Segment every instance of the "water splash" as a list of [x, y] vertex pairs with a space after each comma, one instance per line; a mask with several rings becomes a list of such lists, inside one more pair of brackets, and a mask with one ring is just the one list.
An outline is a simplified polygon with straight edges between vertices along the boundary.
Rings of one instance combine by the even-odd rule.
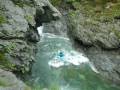
[[38, 33], [41, 37], [43, 34], [43, 32], [44, 26], [39, 26], [41, 27], [37, 27]]
[[[44, 88], [48, 88], [52, 85], [50, 84], [54, 85], [55, 88], [58, 86], [61, 88], [57, 90], [119, 90], [120, 90], [120, 88], [118, 87], [113, 87], [113, 85], [109, 83], [104, 80], [99, 75], [97, 70], [87, 57], [82, 53], [75, 51], [75, 50], [72, 46], [71, 42], [70, 41], [67, 37], [56, 36], [56, 35], [46, 33], [42, 33], [42, 37], [40, 42], [38, 44], [38, 52], [36, 56], [36, 62], [33, 66], [32, 70], [32, 74], [30, 80], [32, 80], [31, 82], [36, 84], [37, 85], [41, 85], [43, 89]], [[58, 52], [62, 50], [65, 54], [64, 62], [60, 62], [61, 64], [57, 66], [57, 70], [56, 68], [50, 68], [49, 64], [53, 62], [51, 61], [55, 62], [53, 61], [57, 59]], [[56, 90], [56, 89], [47, 89], [50, 90]], [[37, 89], [40, 90], [42, 89]]]
[[95, 67], [89, 60], [88, 58], [81, 53], [74, 51], [68, 52], [64, 50], [61, 50], [65, 53], [64, 60], [65, 61], [60, 61], [59, 57], [57, 56], [54, 57], [53, 60], [52, 60], [48, 62], [49, 66], [56, 68], [59, 68], [63, 66], [68, 66], [72, 64], [73, 65], [78, 66], [82, 64], [88, 64], [93, 71], [97, 73], [99, 73], [97, 69]]

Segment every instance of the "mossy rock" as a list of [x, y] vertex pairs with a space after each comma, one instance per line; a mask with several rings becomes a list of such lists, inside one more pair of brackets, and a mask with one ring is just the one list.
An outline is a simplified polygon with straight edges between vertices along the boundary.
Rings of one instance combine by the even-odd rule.
[[0, 14], [0, 24], [6, 23], [7, 21], [5, 16]]
[[56, 84], [52, 85], [49, 87], [49, 90], [60, 90], [59, 85], [54, 85]]
[[[90, 0], [86, 0], [88, 1], [82, 1], [76, 2], [78, 1], [73, 2], [73, 4], [72, 4], [76, 10], [71, 10], [70, 15], [75, 16], [75, 14], [79, 14], [75, 12], [78, 11], [87, 17], [89, 17], [94, 20], [97, 21], [113, 21], [115, 19], [119, 19], [120, 17], [120, 1], [117, 1], [117, 3], [112, 3], [112, 1], [108, 3], [108, 1], [104, 1], [102, 0], [101, 3], [102, 4], [97, 5], [98, 3], [94, 1]], [[99, 11], [98, 9], [99, 7]]]
[[51, 3], [55, 6], [59, 6], [61, 4], [62, 0], [50, 0]]
[[0, 68], [8, 70], [12, 71], [10, 70], [15, 70], [16, 69], [15, 65], [10, 62], [5, 55], [5, 53], [0, 53]]
[[24, 0], [12, 0], [14, 4], [19, 6], [20, 7], [24, 7], [25, 5], [30, 6], [34, 6], [34, 4], [33, 0], [26, 1]]
[[32, 90], [30, 87], [26, 86], [25, 85], [25, 90]]
[[30, 15], [26, 15], [25, 18], [29, 23], [34, 25], [34, 16]]
[[2, 77], [0, 77], [0, 86], [4, 87], [9, 86], [9, 84], [7, 80], [6, 80]]
[[112, 28], [114, 29], [111, 29], [111, 33], [112, 31], [117, 37], [118, 38], [120, 39], [120, 31], [116, 29]]

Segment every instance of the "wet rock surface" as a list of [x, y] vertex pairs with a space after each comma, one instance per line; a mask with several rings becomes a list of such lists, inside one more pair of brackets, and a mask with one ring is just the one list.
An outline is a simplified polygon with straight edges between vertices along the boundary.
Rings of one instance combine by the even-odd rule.
[[102, 76], [107, 79], [111, 81], [116, 84], [120, 84], [120, 75], [119, 71], [120, 73], [119, 67], [120, 69], [120, 58], [119, 54], [120, 54], [119, 50], [113, 51], [108, 51], [95, 48], [89, 48], [85, 50], [86, 54], [88, 57], [94, 64], [99, 71]]
[[86, 46], [82, 44], [78, 41], [74, 41], [74, 44], [73, 45], [76, 49], [77, 50], [80, 52], [84, 51], [82, 52], [85, 53], [85, 54], [89, 59], [95, 66], [100, 73], [99, 73], [101, 76], [109, 81], [110, 81], [114, 84], [120, 85], [120, 75], [119, 71], [120, 73], [119, 67], [120, 69], [120, 54], [119, 56], [120, 52], [118, 48], [118, 50], [106, 50], [102, 49], [99, 47], [90, 46]]

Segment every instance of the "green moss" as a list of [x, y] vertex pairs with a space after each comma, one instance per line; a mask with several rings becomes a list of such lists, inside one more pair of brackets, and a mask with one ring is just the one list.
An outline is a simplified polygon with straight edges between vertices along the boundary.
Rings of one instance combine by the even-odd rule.
[[7, 79], [6, 81], [5, 78], [1, 77], [0, 77], [0, 86], [4, 87], [9, 86]]
[[34, 17], [30, 15], [26, 15], [25, 18], [28, 22], [29, 22], [33, 21]]
[[34, 6], [34, 4], [33, 0], [28, 1], [18, 0], [12, 0], [15, 4], [16, 5], [20, 7], [22, 7], [26, 5], [29, 6]]
[[5, 23], [7, 22], [5, 21], [7, 21], [5, 16], [0, 14], [0, 24]]
[[59, 6], [61, 4], [62, 0], [50, 0], [51, 3], [55, 6]]
[[33, 90], [41, 90], [43, 89], [39, 86], [36, 86], [31, 89]]
[[0, 68], [7, 70], [13, 71], [16, 70], [16, 65], [12, 63], [9, 59], [10, 56], [9, 55], [13, 52], [16, 47], [16, 45], [15, 44], [11, 42], [12, 43], [7, 44], [9, 45], [3, 46], [0, 48]]
[[15, 65], [10, 62], [7, 58], [5, 54], [6, 53], [0, 53], [0, 68], [2, 68], [8, 70], [15, 70], [16, 69]]
[[[73, 5], [77, 10], [78, 11], [82, 13], [87, 17], [89, 17], [93, 20], [98, 21], [113, 21], [116, 17], [120, 17], [120, 1], [119, 1], [116, 3], [112, 3], [112, 2], [108, 4], [108, 1], [104, 1], [102, 0], [102, 2], [97, 2], [96, 0], [96, 2], [91, 0], [87, 0], [85, 1], [73, 2]], [[70, 14], [70, 16], [76, 16], [73, 14], [79, 14], [75, 12], [77, 11], [72, 10]]]
[[113, 18], [119, 16], [120, 16], [120, 3], [118, 3], [112, 6], [110, 7], [112, 8], [106, 9], [103, 11], [103, 15], [104, 15], [109, 18]]
[[71, 11], [69, 14], [69, 15], [71, 18], [76, 16], [76, 12], [75, 11]]
[[31, 88], [27, 86], [26, 85], [24, 90], [31, 90]]
[[16, 68], [15, 64], [12, 64], [8, 59], [6, 54], [10, 54], [13, 50], [15, 47], [14, 43], [12, 43], [8, 45], [3, 47], [2, 50], [2, 52], [0, 52], [0, 68], [3, 68], [9, 70], [15, 70]]
[[[54, 84], [50, 86], [49, 85], [48, 90], [60, 90], [60, 89], [59, 85]], [[44, 88], [40, 87], [42, 86], [36, 85], [31, 89], [34, 90], [44, 90]]]
[[50, 86], [49, 89], [50, 90], [60, 90], [59, 85], [55, 84], [54, 84]]
[[7, 53], [9, 53], [13, 51], [16, 47], [16, 44], [14, 43], [9, 43], [9, 45], [5, 46], [5, 49]]
[[120, 31], [115, 29], [111, 29], [111, 33], [112, 31], [120, 40]]

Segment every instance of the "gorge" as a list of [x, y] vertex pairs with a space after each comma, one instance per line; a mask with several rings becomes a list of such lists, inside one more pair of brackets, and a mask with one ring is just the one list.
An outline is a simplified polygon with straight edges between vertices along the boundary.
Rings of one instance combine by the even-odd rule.
[[[51, 1], [45, 0], [0, 0], [0, 90], [120, 90], [120, 53], [119, 49], [120, 41], [120, 1], [118, 0], [49, 0]], [[60, 51], [64, 52], [65, 56], [64, 63], [57, 68], [49, 66], [49, 62], [56, 59], [57, 56]]]

